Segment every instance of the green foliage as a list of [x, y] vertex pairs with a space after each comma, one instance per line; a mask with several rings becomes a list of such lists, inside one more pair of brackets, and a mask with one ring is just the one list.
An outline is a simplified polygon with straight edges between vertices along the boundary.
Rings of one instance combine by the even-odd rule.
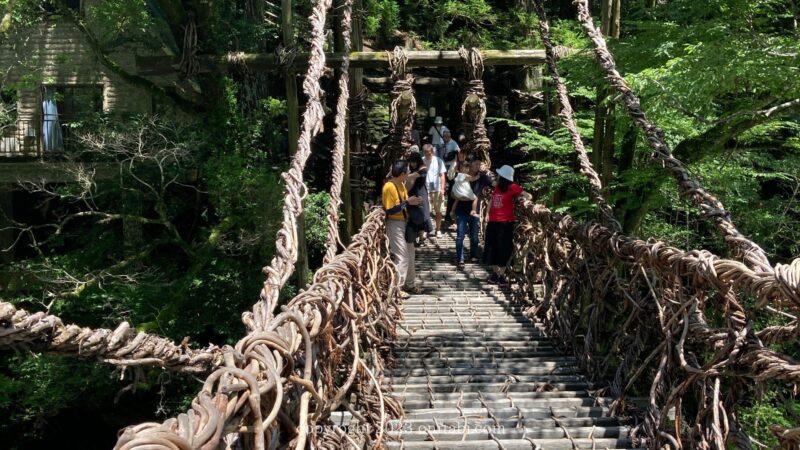
[[390, 39], [393, 35], [394, 31], [398, 28], [400, 20], [399, 16], [400, 10], [397, 2], [393, 0], [367, 0], [363, 3], [367, 13], [364, 19], [364, 30], [367, 35], [384, 39]]
[[112, 1], [96, 2], [87, 5], [84, 9], [84, 14], [87, 25], [95, 31], [104, 47], [116, 47], [122, 45], [149, 43], [148, 47], [153, 45], [151, 35], [156, 32], [157, 22], [149, 11], [146, 0], [116, 0]]
[[[3, 354], [0, 360], [0, 411], [4, 411], [4, 420], [0, 422], [0, 437], [5, 436], [4, 443], [16, 446], [7, 448], [24, 448], [26, 443], [34, 439], [48, 427], [48, 421], [59, 414], [69, 405], [89, 405], [100, 400], [105, 395], [113, 395], [114, 382], [110, 368], [74, 359], [57, 356], [36, 356]], [[16, 427], [21, 427], [23, 433], [17, 434]]]
[[489, 48], [512, 48], [516, 46], [532, 46], [535, 41], [532, 31], [536, 24], [535, 15], [517, 7], [508, 8], [487, 0], [407, 0], [401, 1], [379, 0], [367, 0], [364, 5], [367, 12], [364, 19], [366, 36], [381, 41], [389, 41], [395, 34], [396, 30], [414, 37], [424, 47], [443, 49], [454, 49], [462, 45]]
[[329, 193], [323, 191], [310, 194], [306, 198], [304, 207], [305, 217], [305, 230], [310, 264], [311, 268], [320, 266], [324, 255], [326, 251], [328, 228], [328, 209], [330, 202], [330, 197]]
[[[517, 138], [508, 145], [526, 152], [529, 161], [515, 166], [525, 178], [533, 180], [523, 185], [528, 191], [535, 192], [540, 202], [548, 205], [558, 212], [567, 212], [577, 216], [594, 214], [595, 208], [586, 195], [588, 185], [585, 178], [576, 171], [577, 162], [573, 152], [569, 132], [564, 128], [559, 129], [548, 136], [541, 131], [529, 125], [509, 119], [490, 119], [496, 123], [505, 122], [517, 132]], [[579, 116], [576, 122], [582, 135], [591, 134], [591, 122], [583, 116]]]
[[796, 427], [796, 419], [800, 414], [800, 402], [793, 399], [781, 401], [777, 398], [776, 391], [767, 389], [765, 394], [758, 400], [740, 410], [740, 419], [746, 432], [754, 439], [770, 448], [778, 448], [778, 442], [774, 435], [768, 428], [773, 425], [778, 425], [787, 428]]

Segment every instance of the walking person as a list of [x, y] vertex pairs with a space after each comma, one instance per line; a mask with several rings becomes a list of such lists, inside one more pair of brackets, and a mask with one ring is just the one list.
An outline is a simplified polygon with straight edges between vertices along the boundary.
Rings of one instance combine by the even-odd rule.
[[413, 235], [411, 240], [407, 239], [407, 232], [409, 217], [408, 206], [418, 206], [422, 203], [419, 197], [409, 197], [406, 188], [406, 181], [409, 176], [409, 166], [407, 161], [399, 160], [392, 163], [391, 177], [382, 187], [382, 206], [387, 215], [386, 226], [390, 249], [398, 271], [398, 283], [404, 291], [400, 297], [407, 298], [409, 293], [417, 293], [417, 289], [414, 285], [415, 273], [415, 249], [413, 243]]
[[451, 138], [452, 136], [449, 130], [445, 130], [443, 134], [443, 141], [442, 145], [443, 149], [441, 157], [445, 163], [448, 169], [456, 163], [457, 157], [460, 152], [460, 148], [457, 142]]
[[[430, 234], [433, 229], [433, 225], [431, 219], [431, 208], [427, 180], [427, 174], [429, 170], [419, 152], [412, 152], [408, 160], [410, 173], [406, 181], [406, 186], [409, 196], [415, 196], [421, 198], [421, 204], [418, 206], [409, 206], [409, 226], [414, 226], [417, 232], [418, 240], [414, 244], [425, 244], [425, 234]], [[416, 223], [421, 220], [422, 224]]]
[[[477, 202], [473, 211], [473, 201], [457, 201], [453, 206], [456, 218], [457, 235], [456, 240], [456, 264], [459, 269], [463, 268], [465, 263], [464, 246], [464, 240], [468, 230], [469, 231], [470, 247], [470, 259], [475, 261], [478, 257], [479, 243], [478, 237], [480, 222], [480, 202]], [[491, 186], [492, 182], [487, 173], [481, 170], [482, 160], [474, 155], [470, 155], [467, 159], [469, 164], [468, 173], [468, 180], [471, 188], [475, 196], [479, 198], [484, 189]]]
[[492, 191], [488, 214], [488, 221], [485, 234], [488, 261], [494, 273], [489, 278], [488, 283], [507, 286], [508, 282], [505, 273], [513, 252], [513, 236], [516, 219], [514, 208], [516, 198], [524, 194], [524, 190], [517, 184], [513, 182], [514, 174], [514, 169], [508, 165], [504, 165], [497, 170], [497, 178]]
[[441, 228], [446, 201], [445, 191], [446, 189], [446, 166], [442, 159], [435, 155], [433, 147], [430, 143], [423, 146], [424, 161], [427, 169], [426, 183], [430, 208], [430, 214], [433, 224], [432, 236], [435, 243], [439, 235]]
[[440, 158], [444, 158], [444, 134], [450, 130], [443, 124], [442, 116], [438, 116], [435, 118], [434, 125], [429, 129], [428, 133], [431, 137], [431, 142]]

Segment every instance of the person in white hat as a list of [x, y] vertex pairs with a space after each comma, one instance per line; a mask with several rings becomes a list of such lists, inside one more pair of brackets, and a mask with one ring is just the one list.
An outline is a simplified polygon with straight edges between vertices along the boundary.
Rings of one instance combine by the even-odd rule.
[[444, 146], [444, 136], [445, 132], [449, 132], [449, 130], [443, 123], [442, 116], [438, 116], [435, 118], [434, 125], [430, 129], [428, 133], [431, 137], [431, 143], [437, 151], [437, 155], [441, 158], [445, 155], [442, 154]]
[[501, 286], [508, 286], [508, 281], [505, 275], [506, 268], [511, 258], [513, 251], [513, 236], [516, 219], [514, 210], [515, 200], [525, 192], [518, 184], [514, 183], [514, 170], [511, 166], [505, 165], [496, 170], [497, 176], [494, 185], [489, 206], [487, 226], [485, 233], [485, 243], [488, 261], [494, 272], [487, 282]]

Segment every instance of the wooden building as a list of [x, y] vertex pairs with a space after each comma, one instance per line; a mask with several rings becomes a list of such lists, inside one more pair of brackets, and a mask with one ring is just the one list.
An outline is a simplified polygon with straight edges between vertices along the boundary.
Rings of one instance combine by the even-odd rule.
[[[147, 90], [125, 81], [102, 63], [84, 34], [69, 20], [54, 13], [43, 21], [28, 27], [12, 27], [11, 31], [0, 39], [0, 89], [7, 114], [0, 116], [0, 156], [11, 157], [47, 156], [48, 152], [59, 152], [69, 146], [71, 125], [92, 115], [120, 113], [141, 113], [153, 111], [152, 95]], [[124, 70], [133, 72], [135, 55], [138, 49], [121, 46], [109, 57]], [[80, 15], [96, 0], [74, 0], [67, 3]]]

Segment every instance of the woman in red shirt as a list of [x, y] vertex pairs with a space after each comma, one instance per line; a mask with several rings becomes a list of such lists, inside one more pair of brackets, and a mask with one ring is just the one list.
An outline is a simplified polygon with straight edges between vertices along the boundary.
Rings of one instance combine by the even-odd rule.
[[513, 182], [514, 169], [507, 164], [497, 170], [497, 176], [491, 196], [488, 214], [488, 221], [485, 233], [485, 242], [488, 255], [488, 261], [494, 272], [487, 282], [507, 287], [508, 282], [505, 276], [505, 271], [513, 252], [513, 236], [516, 219], [514, 208], [516, 198], [525, 192], [520, 186]]

